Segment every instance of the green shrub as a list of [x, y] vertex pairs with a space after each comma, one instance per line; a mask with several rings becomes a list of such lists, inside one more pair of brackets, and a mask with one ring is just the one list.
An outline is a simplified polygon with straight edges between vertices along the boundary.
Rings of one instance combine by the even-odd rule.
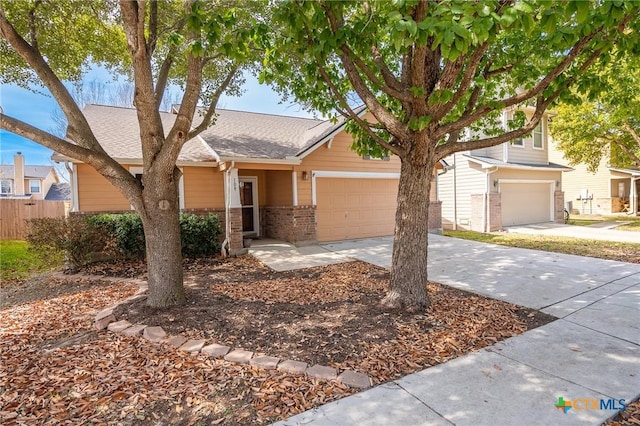
[[[145, 257], [145, 240], [141, 218], [137, 213], [123, 213], [121, 214], [103, 214], [88, 216], [72, 215], [67, 218], [46, 218], [30, 220], [26, 238], [33, 250], [45, 259], [49, 257], [52, 259], [64, 252], [71, 268], [76, 269], [92, 261], [95, 253], [102, 253], [109, 257], [125, 259]], [[182, 213], [180, 217], [182, 255], [186, 257], [200, 257], [216, 254], [220, 249], [222, 230], [217, 216], [212, 214], [204, 216]]]
[[64, 252], [70, 268], [76, 269], [92, 261], [92, 257], [96, 253], [104, 251], [108, 241], [108, 235], [101, 227], [88, 221], [83, 216], [72, 215], [67, 218], [46, 218], [30, 219], [28, 223], [26, 239], [31, 249], [44, 259], [54, 259]]
[[217, 215], [211, 214], [204, 216], [199, 216], [195, 214], [182, 213], [180, 217], [182, 255], [186, 257], [200, 257], [214, 254], [220, 251], [221, 245], [220, 239], [222, 232], [221, 226]]
[[122, 213], [120, 214], [101, 214], [88, 217], [89, 221], [104, 229], [108, 236], [110, 242], [109, 247], [109, 254], [122, 258], [144, 258], [145, 254], [145, 240], [142, 222], [138, 213]]

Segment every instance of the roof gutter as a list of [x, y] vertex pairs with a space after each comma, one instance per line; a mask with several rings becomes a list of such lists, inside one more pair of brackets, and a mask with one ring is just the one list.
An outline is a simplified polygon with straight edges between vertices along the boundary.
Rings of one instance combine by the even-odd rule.
[[301, 164], [301, 158], [293, 157], [285, 157], [284, 159], [266, 158], [239, 157], [221, 157], [220, 160], [222, 162], [227, 162], [227, 161], [243, 163], [269, 164], [297, 165]]
[[[176, 162], [176, 166], [183, 167], [187, 166], [192, 167], [214, 167], [218, 166], [222, 162], [217, 160], [188, 161], [180, 161], [180, 160]], [[143, 160], [138, 158], [129, 158], [113, 157], [113, 159], [120, 164], [133, 165], [138, 166], [143, 166]], [[60, 162], [80, 163], [84, 163], [83, 161], [79, 160], [66, 156], [56, 153], [54, 153], [51, 157], [53, 161]]]

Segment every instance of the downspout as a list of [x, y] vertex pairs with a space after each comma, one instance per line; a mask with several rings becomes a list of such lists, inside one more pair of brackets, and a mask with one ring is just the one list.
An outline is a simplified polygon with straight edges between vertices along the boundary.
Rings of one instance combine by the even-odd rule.
[[77, 187], [72, 167], [70, 167], [68, 161], [64, 161], [64, 165], [69, 174], [69, 182], [71, 189], [72, 202], [72, 206], [71, 211], [76, 213], [78, 210], [78, 200]]
[[456, 231], [457, 229], [457, 171], [456, 160], [457, 154], [454, 154], [453, 159], [453, 211], [453, 230]]
[[231, 165], [225, 172], [225, 238], [222, 243], [221, 248], [221, 255], [224, 257], [228, 255], [230, 251], [229, 247], [230, 235], [231, 231], [230, 210], [230, 180], [231, 172], [235, 166], [235, 161], [231, 161]]
[[486, 233], [490, 228], [489, 221], [488, 206], [488, 202], [490, 183], [490, 175], [498, 170], [498, 167], [495, 167], [495, 169], [490, 171], [489, 169], [486, 170], [485, 193], [483, 199], [483, 209], [482, 216], [483, 228], [482, 226], [483, 231], [481, 232]]
[[[454, 171], [454, 218], [455, 216], [455, 164], [453, 165], [449, 165], [444, 161], [440, 162], [443, 166], [443, 170], [439, 173], [437, 173], [437, 177], [439, 178], [441, 176], [445, 175], [449, 170], [453, 169]], [[441, 200], [440, 195], [440, 187], [439, 182], [440, 181], [436, 180], [436, 197], [439, 202]], [[453, 230], [455, 230], [455, 220], [454, 223]], [[454, 155], [454, 163], [455, 161], [455, 153]]]
[[638, 215], [639, 206], [638, 205], [640, 201], [639, 196], [637, 189], [638, 182], [640, 182], [640, 176], [636, 177], [631, 176], [631, 180], [630, 197], [630, 201], [631, 211], [627, 214], [632, 215]]

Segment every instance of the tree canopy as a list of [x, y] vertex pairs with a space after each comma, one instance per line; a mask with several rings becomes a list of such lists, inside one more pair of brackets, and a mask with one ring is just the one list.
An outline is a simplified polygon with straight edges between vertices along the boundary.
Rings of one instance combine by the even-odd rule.
[[[204, 130], [214, 121], [217, 102], [222, 93], [238, 93], [242, 84], [241, 70], [252, 65], [259, 55], [256, 45], [262, 44], [268, 28], [264, 21], [265, 3], [260, 1], [247, 1], [240, 5], [230, 1], [207, 2], [197, 1], [88, 1], [17, 0], [0, 2], [0, 82], [14, 83], [30, 89], [38, 85], [45, 86], [57, 101], [68, 122], [66, 140], [11, 117], [9, 110], [0, 115], [0, 127], [33, 140], [63, 155], [89, 164], [122, 192], [141, 216], [145, 231], [149, 277], [149, 305], [165, 306], [184, 303], [178, 217], [178, 183], [181, 173], [175, 164], [183, 145]], [[65, 86], [65, 82], [79, 82], [92, 64], [100, 64], [120, 74], [129, 74], [134, 84], [134, 102], [139, 122], [143, 169], [142, 180], [138, 180], [125, 168], [107, 154], [94, 135], [78, 104]], [[165, 133], [159, 111], [165, 88], [172, 83], [180, 85], [184, 93], [172, 127]], [[202, 119], [193, 126], [198, 103], [203, 106]]]
[[[354, 147], [358, 152], [381, 156], [390, 151], [402, 160], [390, 291], [384, 302], [391, 306], [423, 307], [429, 302], [426, 293], [428, 195], [435, 165], [439, 160], [455, 152], [492, 146], [523, 136], [533, 130], [549, 107], [568, 93], [567, 88], [574, 85], [581, 90], [599, 83], [599, 75], [592, 71], [592, 65], [601, 57], [623, 56], [639, 49], [639, 3], [628, 1], [587, 2], [583, 1], [498, 1], [494, 0], [433, 2], [424, 0], [399, 0], [380, 2], [347, 2], [295, 0], [280, 4], [274, 15], [279, 27], [276, 43], [267, 54], [262, 79], [275, 83], [283, 94], [295, 97], [314, 109], [341, 114], [349, 120], [357, 137]], [[359, 115], [354, 106], [363, 103], [374, 119]]]
[[603, 161], [613, 167], [640, 167], [640, 58], [631, 56], [612, 58], [602, 67], [600, 84], [583, 93], [573, 92], [575, 96], [555, 109], [557, 113], [550, 127], [558, 148], [564, 155], [571, 165], [586, 164], [590, 171], [595, 171]]

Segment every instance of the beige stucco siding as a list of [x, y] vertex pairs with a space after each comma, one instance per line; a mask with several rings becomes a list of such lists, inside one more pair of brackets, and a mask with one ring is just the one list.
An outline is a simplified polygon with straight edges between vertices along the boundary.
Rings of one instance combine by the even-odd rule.
[[186, 209], [211, 209], [224, 208], [224, 173], [213, 167], [183, 167], [184, 205]]
[[76, 165], [77, 178], [78, 182], [78, 192], [79, 210], [85, 212], [113, 211], [130, 210], [130, 204], [120, 192], [114, 187], [102, 176], [89, 165], [81, 163]]
[[[303, 159], [301, 165], [294, 167], [297, 174], [298, 199], [300, 205], [307, 205], [312, 203], [311, 176], [311, 171], [334, 171], [357, 172], [394, 173], [400, 173], [400, 161], [398, 157], [392, 155], [389, 161], [373, 159], [365, 159], [360, 156], [350, 149], [352, 142], [352, 137], [345, 132], [340, 132], [334, 139], [329, 148], [327, 143], [320, 147]], [[309, 180], [302, 180], [302, 174], [303, 170], [307, 172], [309, 176]]]
[[266, 174], [267, 185], [266, 198], [266, 205], [271, 206], [289, 206], [293, 205], [292, 178], [292, 171], [267, 171]]

